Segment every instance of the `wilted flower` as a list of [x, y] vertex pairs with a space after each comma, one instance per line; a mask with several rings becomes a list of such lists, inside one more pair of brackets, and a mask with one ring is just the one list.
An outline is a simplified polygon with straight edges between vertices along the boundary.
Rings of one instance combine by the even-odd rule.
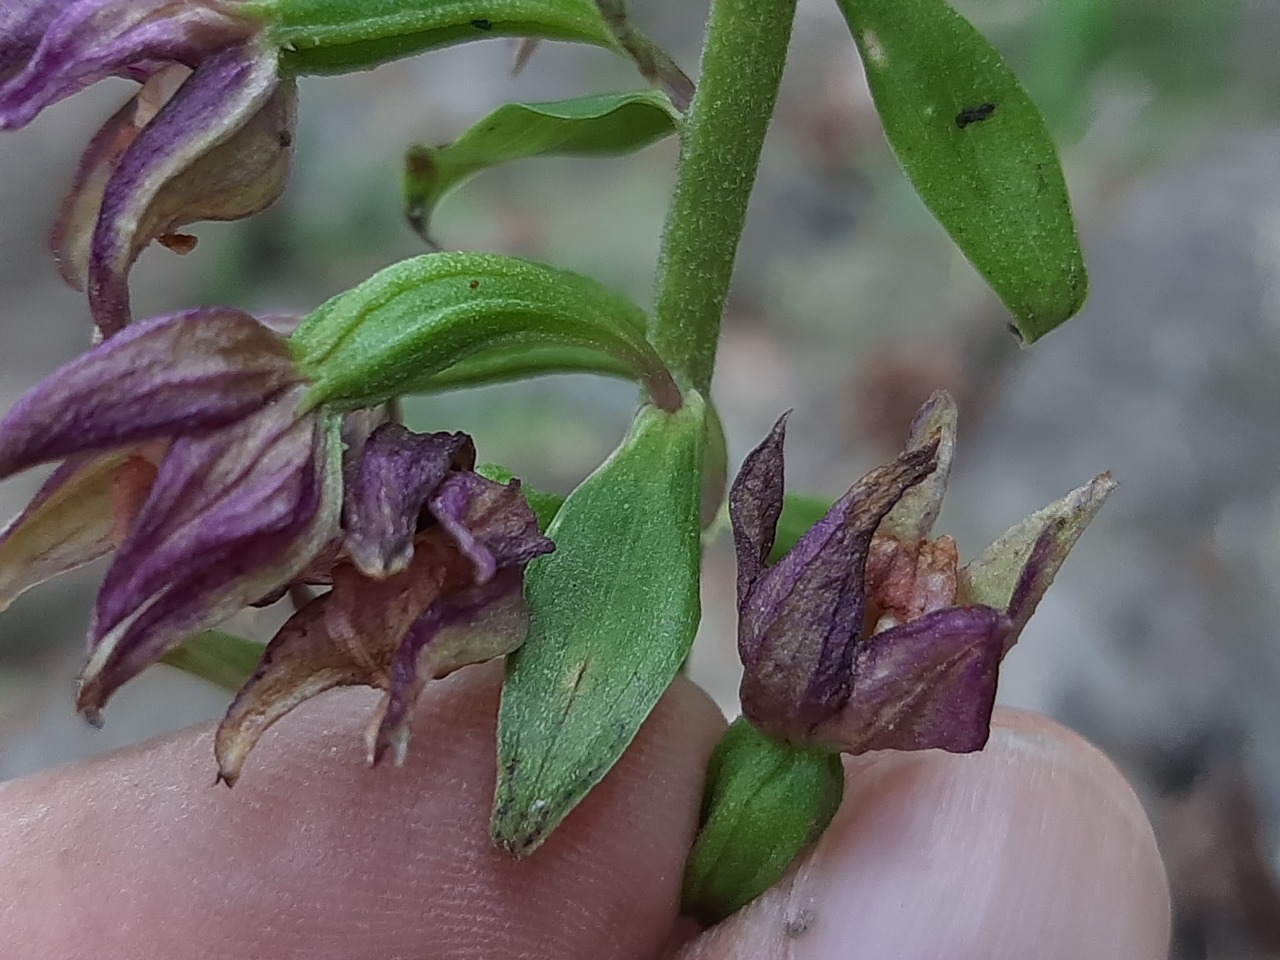
[[160, 317], [134, 325], [60, 369], [21, 398], [0, 423], [0, 479], [43, 462], [64, 461], [21, 516], [0, 536], [0, 607], [32, 584], [117, 549], [96, 601], [78, 704], [92, 717], [114, 690], [195, 630], [206, 629], [294, 580], [338, 534], [342, 492], [340, 421], [334, 415], [301, 405], [308, 385], [295, 366], [286, 339], [237, 310], [209, 308]]
[[349, 466], [344, 513], [344, 553], [332, 570], [332, 591], [308, 603], [287, 621], [268, 646], [258, 668], [229, 708], [215, 739], [220, 779], [234, 784], [249, 751], [270, 725], [308, 698], [337, 686], [364, 685], [386, 692], [369, 728], [369, 760], [376, 763], [390, 751], [397, 763], [403, 759], [408, 741], [413, 707], [425, 683], [466, 665], [506, 654], [523, 644], [528, 628], [522, 575], [527, 562], [552, 550], [515, 480], [505, 486], [473, 473], [474, 448], [465, 434], [413, 434], [396, 423], [379, 426]]
[[1016, 640], [1073, 544], [1115, 484], [1104, 474], [1017, 525], [966, 567], [959, 569], [956, 545], [949, 537], [930, 538], [946, 486], [954, 446], [956, 411], [950, 396], [936, 393], [915, 416], [905, 453], [859, 480], [774, 566], [766, 566], [783, 506], [783, 444], [786, 416], [745, 461], [729, 496], [738, 564], [739, 648], [745, 668], [740, 694], [745, 717], [764, 732], [786, 741], [855, 753], [876, 749], [974, 751], [986, 744], [1001, 659]]
[[141, 82], [141, 90], [101, 128], [88, 146], [51, 238], [64, 278], [80, 290], [87, 286], [93, 317], [103, 333], [110, 336], [130, 321], [127, 272], [145, 246], [157, 239], [178, 250], [188, 250], [193, 240], [173, 232], [195, 221], [240, 219], [264, 209], [282, 193], [290, 165], [296, 102], [294, 84], [278, 77], [278, 51], [260, 36], [260, 23], [243, 12], [246, 5], [218, 0], [20, 0], [0, 13], [0, 129], [22, 127], [48, 106], [112, 75]]

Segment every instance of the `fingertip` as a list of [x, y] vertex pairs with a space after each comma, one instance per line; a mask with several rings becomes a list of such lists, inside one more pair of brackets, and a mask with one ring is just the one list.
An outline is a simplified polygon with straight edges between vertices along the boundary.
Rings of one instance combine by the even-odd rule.
[[493, 848], [487, 830], [494, 780], [494, 732], [501, 668], [494, 665], [460, 671], [424, 696], [405, 767], [367, 768], [362, 734], [375, 700], [361, 691], [326, 695], [286, 718], [262, 741], [233, 791], [214, 784], [210, 729], [195, 729], [103, 759], [0, 786], [0, 955], [22, 956], [35, 943], [47, 957], [226, 956], [329, 957], [606, 957], [658, 952], [677, 913], [682, 865], [696, 826], [705, 763], [724, 723], [706, 696], [682, 679], [664, 697], [624, 758], [536, 854], [519, 862]]
[[1081, 737], [1048, 719], [1019, 711], [999, 711], [987, 749], [977, 754], [954, 755], [938, 752], [869, 754], [846, 762], [847, 790], [840, 813], [815, 849], [775, 889], [687, 948], [682, 960], [747, 957], [933, 960], [940, 957], [981, 960], [1113, 960], [1162, 960], [1167, 955], [1170, 917], [1167, 883], [1151, 827], [1134, 792], [1108, 758]]

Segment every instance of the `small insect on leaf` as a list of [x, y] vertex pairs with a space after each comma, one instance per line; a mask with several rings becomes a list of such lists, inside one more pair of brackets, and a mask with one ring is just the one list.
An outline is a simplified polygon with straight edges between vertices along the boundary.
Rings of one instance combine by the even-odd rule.
[[992, 102], [986, 102], [974, 107], [965, 107], [956, 115], [955, 122], [957, 127], [963, 129], [971, 124], [981, 122], [989, 118], [996, 111], [996, 104]]

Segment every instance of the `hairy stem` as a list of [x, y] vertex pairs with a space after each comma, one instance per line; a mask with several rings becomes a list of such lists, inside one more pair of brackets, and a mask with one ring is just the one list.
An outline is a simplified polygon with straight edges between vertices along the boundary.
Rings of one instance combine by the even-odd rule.
[[797, 0], [714, 0], [707, 32], [698, 87], [687, 118], [674, 194], [666, 222], [658, 272], [656, 306], [651, 338], [658, 352], [678, 376], [706, 395], [710, 385], [722, 315], [763, 142], [775, 106]]

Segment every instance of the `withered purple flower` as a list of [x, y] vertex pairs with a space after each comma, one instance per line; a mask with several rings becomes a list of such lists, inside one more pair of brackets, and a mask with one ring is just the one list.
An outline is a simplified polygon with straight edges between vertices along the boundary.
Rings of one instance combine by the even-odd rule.
[[221, 0], [22, 0], [0, 13], [0, 129], [22, 127], [48, 106], [110, 75], [136, 80], [143, 86], [101, 129], [88, 146], [51, 238], [64, 278], [79, 290], [87, 288], [93, 316], [103, 333], [110, 336], [130, 321], [127, 272], [142, 250], [155, 239], [179, 251], [188, 249], [192, 241], [173, 232], [194, 221], [240, 219], [264, 209], [282, 193], [290, 165], [296, 98], [293, 82], [279, 79], [278, 52], [260, 37], [260, 23], [243, 13], [239, 4]]
[[342, 488], [340, 423], [332, 414], [302, 407], [307, 384], [295, 367], [286, 339], [239, 310], [210, 308], [160, 317], [132, 326], [60, 369], [25, 395], [0, 422], [0, 479], [43, 462], [64, 461], [22, 515], [0, 537], [0, 606], [40, 580], [116, 550], [96, 602], [78, 705], [92, 717], [113, 691], [192, 632], [205, 629], [294, 580], [339, 533]]
[[268, 646], [259, 667], [232, 704], [216, 735], [220, 779], [233, 785], [248, 754], [268, 727], [306, 699], [337, 686], [364, 685], [385, 691], [368, 731], [370, 761], [376, 763], [389, 753], [400, 763], [407, 748], [413, 707], [425, 683], [461, 667], [505, 654], [522, 645], [529, 625], [523, 595], [523, 569], [530, 560], [552, 550], [516, 481], [504, 486], [473, 473], [474, 448], [465, 434], [415, 434], [390, 422], [375, 429], [349, 470], [344, 515], [345, 554], [332, 569], [332, 591], [308, 603], [287, 622]]
[[956, 410], [948, 394], [935, 394], [916, 415], [904, 454], [862, 477], [774, 566], [767, 565], [783, 506], [783, 445], [786, 417], [781, 418], [765, 441], [747, 457], [729, 495], [738, 565], [739, 649], [745, 670], [740, 693], [745, 717], [763, 731], [788, 742], [854, 753], [880, 749], [974, 751], [986, 743], [1001, 660], [1014, 643], [1076, 540], [1115, 484], [1105, 473], [1019, 524], [963, 569], [950, 537], [930, 538], [946, 487], [954, 447]]

